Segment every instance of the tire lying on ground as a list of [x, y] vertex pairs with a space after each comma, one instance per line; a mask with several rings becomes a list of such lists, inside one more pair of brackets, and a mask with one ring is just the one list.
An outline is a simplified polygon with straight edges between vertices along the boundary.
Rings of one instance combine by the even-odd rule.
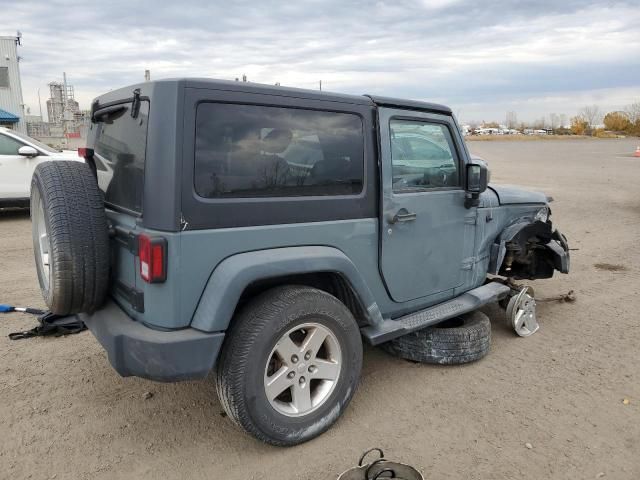
[[38, 164], [33, 175], [31, 186], [31, 218], [35, 260], [40, 287], [49, 310], [59, 316], [83, 312], [91, 313], [101, 306], [107, 294], [109, 270], [109, 259], [108, 230], [103, 198], [95, 177], [89, 166], [83, 162], [65, 161], [51, 161]]
[[491, 341], [491, 326], [489, 318], [482, 312], [477, 311], [469, 314], [459, 316], [437, 325], [420, 330], [403, 336], [385, 343], [381, 347], [391, 354], [407, 360], [424, 363], [450, 365], [467, 363], [481, 359], [489, 352]]

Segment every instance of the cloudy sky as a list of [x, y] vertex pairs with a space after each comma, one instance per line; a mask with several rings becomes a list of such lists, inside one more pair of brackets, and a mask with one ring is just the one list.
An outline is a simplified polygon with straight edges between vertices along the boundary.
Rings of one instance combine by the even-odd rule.
[[640, 1], [614, 2], [581, 0], [512, 2], [508, 1], [400, 0], [374, 2], [339, 0], [170, 1], [109, 0], [103, 2], [0, 0], [0, 36], [22, 31], [24, 44], [19, 50], [25, 102], [35, 114], [38, 109], [37, 88], [45, 101], [50, 81], [60, 81], [65, 70], [82, 108], [88, 108], [91, 98], [110, 89], [142, 81], [145, 69], [150, 69], [152, 78], [190, 76], [232, 79], [246, 74], [250, 81], [316, 89], [321, 78], [325, 90], [356, 94], [372, 93], [442, 102], [450, 105], [462, 120], [504, 120], [506, 111], [516, 111], [519, 120], [531, 121], [551, 113], [574, 115], [582, 105], [597, 104], [606, 112], [640, 100]]

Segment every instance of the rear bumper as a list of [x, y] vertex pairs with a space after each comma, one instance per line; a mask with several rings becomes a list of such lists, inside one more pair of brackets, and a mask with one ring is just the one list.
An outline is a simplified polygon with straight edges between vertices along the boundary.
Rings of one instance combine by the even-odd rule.
[[136, 376], [153, 380], [168, 382], [201, 378], [205, 377], [214, 366], [222, 345], [224, 337], [224, 333], [206, 333], [190, 328], [172, 331], [157, 331], [133, 320], [112, 300], [108, 300], [102, 308], [91, 315], [80, 313], [79, 318], [84, 322], [106, 351], [111, 365], [122, 376]]

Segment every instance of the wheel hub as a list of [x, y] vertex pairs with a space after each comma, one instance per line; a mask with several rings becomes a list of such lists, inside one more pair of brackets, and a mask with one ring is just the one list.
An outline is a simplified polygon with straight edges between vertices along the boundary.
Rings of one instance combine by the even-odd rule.
[[329, 397], [335, 388], [341, 371], [342, 359], [341, 350], [337, 339], [330, 329], [319, 323], [311, 322], [295, 327], [282, 335], [272, 350], [267, 361], [264, 378], [265, 394], [271, 406], [280, 413], [287, 416], [298, 416], [307, 415], [321, 406]]

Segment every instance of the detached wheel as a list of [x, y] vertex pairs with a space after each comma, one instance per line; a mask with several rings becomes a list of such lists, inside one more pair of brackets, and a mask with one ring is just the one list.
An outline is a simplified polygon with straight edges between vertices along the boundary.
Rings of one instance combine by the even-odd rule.
[[469, 363], [483, 358], [489, 351], [491, 343], [491, 326], [489, 318], [482, 312], [476, 311], [469, 314], [459, 316], [436, 325], [403, 336], [383, 344], [382, 348], [393, 355], [408, 360], [423, 363], [449, 365]]
[[350, 311], [338, 299], [327, 293], [310, 287], [287, 286], [270, 289], [246, 305], [233, 321], [217, 369], [216, 382], [221, 404], [230, 418], [248, 432], [261, 440], [274, 445], [287, 446], [305, 442], [323, 433], [336, 421], [351, 399], [358, 384], [362, 362], [362, 347], [358, 326]]
[[109, 270], [109, 252], [107, 222], [102, 195], [90, 167], [86, 163], [69, 161], [50, 161], [39, 164], [36, 168], [31, 182], [31, 205], [32, 233], [36, 267], [40, 286], [44, 299], [50, 311], [59, 316], [84, 312], [91, 313], [101, 306], [107, 294]]

